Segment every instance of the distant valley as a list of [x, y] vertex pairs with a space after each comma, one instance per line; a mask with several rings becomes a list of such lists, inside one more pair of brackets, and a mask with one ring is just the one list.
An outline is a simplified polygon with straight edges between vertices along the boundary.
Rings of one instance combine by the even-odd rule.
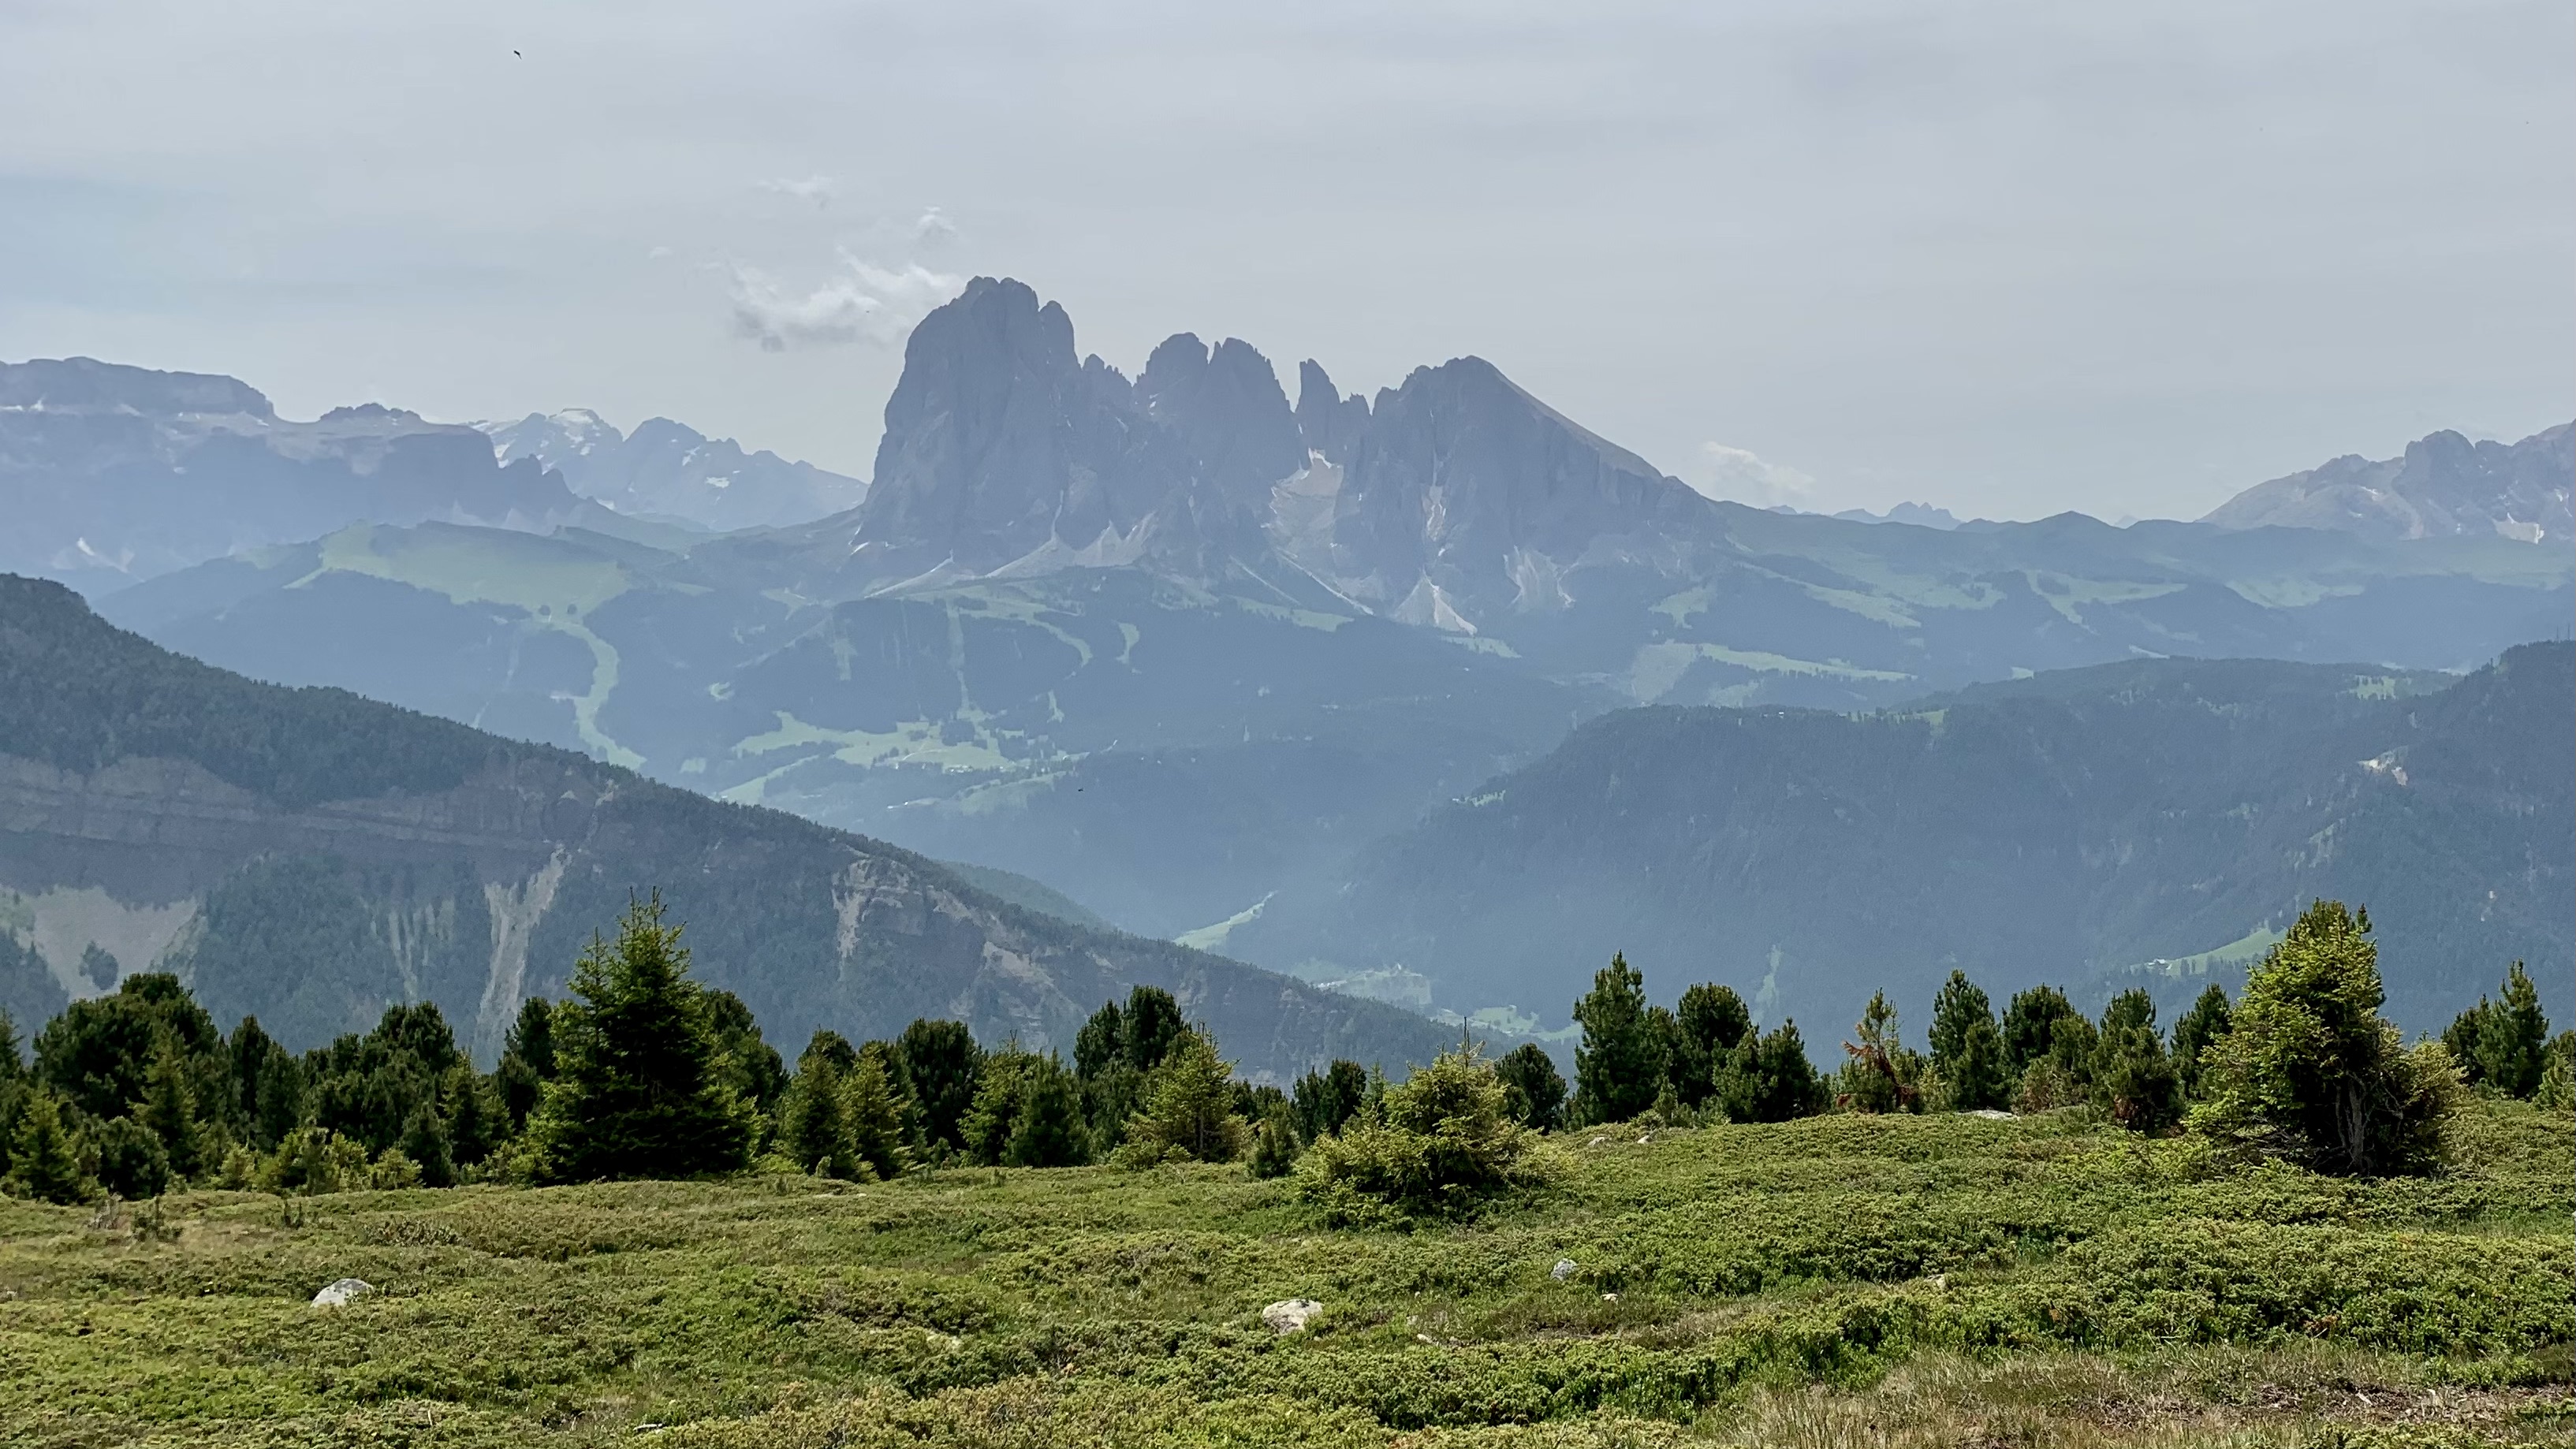
[[[2569, 635], [2576, 569], [2554, 516], [2523, 497], [2568, 446], [2564, 427], [2511, 447], [2429, 440], [2399, 465], [2424, 528], [2277, 502], [2324, 486], [2263, 484], [2207, 522], [2111, 526], [2075, 513], [2024, 524], [1961, 523], [1926, 507], [1885, 522], [1772, 512], [1709, 499], [1559, 414], [1475, 357], [1423, 368], [1373, 398], [1342, 394], [1315, 362], [1283, 375], [1246, 342], [1170, 338], [1133, 379], [1077, 347], [1071, 318], [1018, 282], [980, 278], [913, 332], [870, 481], [837, 478], [656, 420], [628, 435], [578, 411], [489, 425], [478, 467], [574, 501], [535, 527], [455, 511], [351, 517], [93, 596], [101, 614], [180, 652], [265, 680], [339, 686], [507, 736], [557, 745], [728, 801], [771, 805], [924, 853], [1032, 876], [1107, 920], [1447, 1012], [1510, 1006], [1553, 1026], [1567, 997], [1519, 966], [1414, 944], [1428, 925], [1372, 904], [1399, 879], [1423, 884], [1422, 912], [1450, 910], [1403, 845], [1604, 715], [1641, 706], [1869, 713], [2018, 676], [2160, 658], [2252, 658], [2361, 667], [2393, 679], [2477, 669], [2517, 644]], [[1567, 906], [1548, 950], [1572, 973], [1619, 942], [1622, 915]], [[2139, 946], [2176, 957], [2228, 947], [2253, 926], [2221, 910]], [[851, 498], [853, 505], [808, 521], [705, 533]], [[2091, 945], [2043, 963], [2060, 972], [2107, 962]]]

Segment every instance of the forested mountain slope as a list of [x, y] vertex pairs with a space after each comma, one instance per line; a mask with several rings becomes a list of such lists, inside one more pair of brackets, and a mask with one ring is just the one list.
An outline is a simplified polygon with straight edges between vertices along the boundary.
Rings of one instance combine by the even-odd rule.
[[0, 575], [0, 1003], [28, 1023], [135, 970], [175, 968], [221, 1019], [255, 1012], [277, 1038], [301, 1047], [371, 1024], [389, 1001], [434, 1000], [488, 1059], [523, 994], [558, 994], [581, 945], [640, 891], [659, 888], [686, 927], [701, 978], [739, 994], [783, 1045], [826, 1025], [858, 1038], [890, 1035], [915, 1016], [958, 1016], [986, 1040], [1068, 1047], [1083, 1016], [1138, 981], [1168, 987], [1255, 1076], [1282, 1076], [1337, 1055], [1400, 1065], [1436, 1050], [1445, 1033], [1426, 1020], [1177, 946], [1087, 928], [1007, 903], [930, 860], [774, 811], [716, 802], [559, 749], [517, 743], [336, 691], [265, 686], [173, 654], [103, 623], [60, 585]]
[[1431, 977], [1434, 1002], [1462, 1010], [1513, 1002], [1552, 1024], [1602, 959], [1622, 948], [1664, 994], [1703, 978], [1733, 984], [1765, 1010], [1838, 1026], [1880, 985], [1915, 1014], [1950, 970], [1964, 968], [1994, 992], [2052, 979], [2107, 992], [2144, 983], [2174, 1006], [2211, 978], [2233, 983], [2297, 910], [2318, 896], [2367, 904], [2378, 924], [2393, 1016], [2415, 1028], [2438, 1028], [2518, 957], [2562, 984], [2576, 952], [2575, 644], [2520, 646], [2466, 679], [2263, 661], [2140, 661], [1987, 685], [1869, 716], [1780, 709], [1637, 709], [1594, 720], [1543, 760], [1495, 781], [1365, 856], [1345, 893], [1279, 903], [1232, 935], [1230, 951], [1334, 974], [1399, 965]]
[[1015, 280], [982, 278], [915, 329], [863, 505], [796, 527], [644, 542], [569, 529], [547, 539], [467, 526], [370, 527], [220, 561], [100, 598], [102, 612], [172, 648], [264, 679], [338, 685], [501, 733], [565, 745], [670, 782], [1040, 878], [1134, 930], [1179, 936], [1296, 892], [1339, 887], [1353, 851], [1554, 745], [1577, 720], [1635, 703], [1883, 708], [1937, 689], [2147, 654], [2259, 657], [2468, 669], [2513, 643], [2568, 631], [2570, 556], [2494, 534], [2389, 542], [2323, 530], [2146, 523], [2120, 529], [2080, 515], [1946, 530], [1781, 514], [1709, 499], [1531, 396], [1491, 363], [1468, 356], [1421, 368], [1373, 397], [1346, 395], [1311, 361], [1292, 382], [1245, 341], [1170, 337], [1133, 377], [1078, 348], [1072, 318]]

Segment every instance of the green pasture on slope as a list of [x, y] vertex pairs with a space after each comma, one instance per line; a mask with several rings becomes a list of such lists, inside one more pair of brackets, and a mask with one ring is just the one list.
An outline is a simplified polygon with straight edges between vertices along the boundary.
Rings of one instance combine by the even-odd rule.
[[[2144, 1141], [2075, 1113], [2021, 1120], [1834, 1116], [1771, 1126], [1565, 1134], [1563, 1187], [1467, 1223], [1334, 1231], [1282, 1181], [1254, 1182], [1241, 1167], [938, 1171], [880, 1185], [789, 1178], [274, 1197], [206, 1192], [102, 1212], [0, 1202], [0, 1442], [31, 1445], [621, 1443], [678, 1445], [1867, 1443], [2460, 1444], [2566, 1442], [2576, 1310], [2576, 1147], [2564, 1118], [2519, 1104], [2481, 1102], [2461, 1125], [2457, 1166], [2438, 1178], [2340, 1181], [2280, 1168], [2221, 1171], [2189, 1140]], [[1295, 1296], [1326, 1305], [1312, 1332], [1283, 1339], [1260, 1322], [1263, 1305]], [[342, 1310], [309, 1306], [316, 1288], [352, 1275], [380, 1288]]]

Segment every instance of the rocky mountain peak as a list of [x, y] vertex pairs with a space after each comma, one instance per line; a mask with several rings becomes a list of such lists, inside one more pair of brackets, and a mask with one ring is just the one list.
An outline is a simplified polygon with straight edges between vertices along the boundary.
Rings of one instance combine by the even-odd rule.
[[2472, 441], [2456, 431], [2438, 431], [2410, 443], [2398, 459], [2373, 460], [2349, 454], [2313, 469], [2255, 485], [2204, 517], [2203, 521], [2231, 528], [2274, 526], [2333, 529], [2384, 539], [2494, 535], [2526, 542], [2563, 541], [2576, 531], [2576, 507], [2570, 507], [2571, 473], [2576, 473], [2576, 447], [2571, 447], [2571, 425], [2563, 424], [2513, 443]]
[[240, 415], [266, 422], [276, 416], [265, 395], [232, 377], [156, 370], [74, 357], [0, 364], [0, 409], [75, 414], [137, 414], [149, 417], [223, 416]]

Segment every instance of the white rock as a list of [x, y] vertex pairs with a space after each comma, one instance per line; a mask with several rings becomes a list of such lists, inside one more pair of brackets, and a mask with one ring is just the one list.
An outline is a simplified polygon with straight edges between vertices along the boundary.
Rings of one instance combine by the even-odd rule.
[[1322, 1312], [1324, 1306], [1319, 1301], [1303, 1298], [1273, 1302], [1262, 1310], [1262, 1319], [1276, 1334], [1287, 1335], [1304, 1331], [1311, 1320]]
[[1551, 1271], [1552, 1279], [1561, 1282], [1567, 1280], [1577, 1271], [1577, 1265], [1572, 1259], [1560, 1259], [1554, 1265]]
[[311, 1301], [313, 1307], [335, 1307], [344, 1306], [356, 1298], [376, 1291], [373, 1285], [355, 1278], [341, 1278], [319, 1290]]
[[1977, 1109], [1968, 1114], [1976, 1117], [1988, 1120], [2015, 1120], [2016, 1114], [2008, 1111], [1993, 1109]]
[[1587, 1147], [1597, 1147], [1607, 1144], [1609, 1140], [1605, 1135], [1596, 1135], [1587, 1143]]

